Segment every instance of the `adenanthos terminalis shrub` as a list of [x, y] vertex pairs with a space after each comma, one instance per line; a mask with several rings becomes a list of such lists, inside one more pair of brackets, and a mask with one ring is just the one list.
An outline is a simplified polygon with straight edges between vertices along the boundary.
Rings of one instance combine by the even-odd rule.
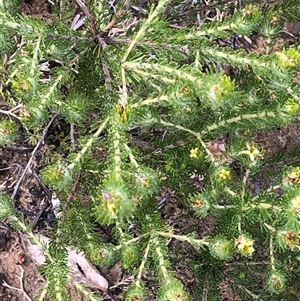
[[[61, 209], [49, 248], [44, 248], [46, 260], [43, 271], [48, 283], [46, 288], [53, 300], [68, 300], [65, 288], [67, 267], [64, 260], [67, 246], [72, 245], [81, 250], [96, 264], [108, 266], [119, 260], [127, 272], [136, 275], [125, 295], [125, 300], [147, 300], [147, 289], [142, 277], [151, 266], [158, 287], [157, 300], [189, 300], [188, 294], [183, 284], [176, 278], [167, 244], [169, 238], [190, 243], [196, 250], [201, 263], [198, 267], [201, 296], [206, 295], [207, 281], [211, 282], [209, 293], [215, 299], [218, 277], [214, 274], [207, 277], [206, 266], [212, 266], [222, 273], [236, 261], [239, 275], [228, 269], [230, 283], [247, 298], [277, 298], [275, 294], [290, 294], [290, 286], [298, 270], [300, 196], [299, 183], [300, 175], [298, 166], [292, 165], [273, 176], [274, 180], [268, 189], [254, 193], [250, 190], [249, 181], [260, 177], [261, 167], [267, 167], [262, 148], [250, 140], [256, 132], [290, 124], [299, 114], [299, 86], [293, 79], [299, 68], [300, 49], [298, 45], [286, 46], [274, 53], [270, 50], [287, 17], [292, 21], [300, 17], [297, 11], [298, 1], [287, 1], [272, 8], [260, 8], [252, 4], [236, 10], [233, 15], [217, 20], [196, 25], [188, 19], [184, 20], [190, 24], [174, 26], [173, 20], [180, 23], [180, 13], [176, 11], [177, 2], [162, 0], [139, 9], [138, 13], [128, 2], [120, 1], [111, 8], [106, 1], [76, 1], [87, 18], [83, 23], [83, 30], [71, 30], [69, 17], [73, 12], [67, 0], [55, 6], [51, 25], [41, 20], [17, 14], [17, 1], [0, 0], [0, 43], [1, 61], [5, 70], [1, 82], [1, 97], [10, 109], [0, 111], [0, 143], [4, 146], [13, 144], [21, 128], [33, 145], [41, 137], [48, 122], [55, 114], [73, 129], [73, 134], [62, 139], [59, 151], [51, 148], [47, 158], [48, 163], [41, 173], [41, 180], [55, 191], [61, 201]], [[177, 191], [178, 203], [200, 220], [210, 214], [216, 217], [216, 225], [212, 234], [199, 239], [193, 232], [180, 235], [163, 223], [155, 196], [163, 185]], [[236, 36], [251, 36], [254, 32], [265, 38], [267, 49], [262, 55], [219, 45], [220, 38], [227, 41]], [[1, 218], [10, 221], [17, 229], [30, 233], [30, 228], [14, 211], [8, 196], [0, 195]], [[95, 222], [104, 226], [113, 225], [114, 244], [103, 243], [96, 230]], [[262, 273], [266, 270], [264, 287], [251, 282], [252, 275], [247, 268], [249, 264]], [[192, 173], [200, 175], [206, 185], [199, 190], [187, 180]], [[288, 154], [277, 154], [272, 161], [280, 162], [287, 158]], [[226, 66], [233, 66], [236, 71], [234, 76], [225, 72]], [[226, 144], [217, 142], [226, 133], [228, 138]], [[300, 154], [296, 148], [289, 156], [296, 157]], [[96, 296], [85, 292], [87, 298], [94, 300]], [[264, 261], [257, 253], [258, 248], [263, 253]], [[288, 260], [294, 264], [293, 270], [288, 267]], [[138, 130], [138, 137], [134, 139], [133, 130]], [[52, 68], [47, 68], [47, 62], [54, 62]]]

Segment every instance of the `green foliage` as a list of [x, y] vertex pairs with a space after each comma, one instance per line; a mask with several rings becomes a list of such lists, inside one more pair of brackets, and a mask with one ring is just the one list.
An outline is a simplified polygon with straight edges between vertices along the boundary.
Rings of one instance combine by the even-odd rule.
[[115, 263], [114, 253], [113, 250], [114, 246], [113, 245], [105, 244], [106, 245], [102, 244], [103, 245], [99, 245], [96, 249], [94, 245], [92, 250], [87, 251], [87, 255], [88, 254], [90, 259], [94, 264], [108, 267]]
[[[55, 191], [62, 203], [49, 247], [42, 246], [47, 260], [42, 269], [47, 281], [46, 289], [52, 300], [69, 300], [65, 287], [67, 279], [66, 250], [71, 245], [84, 252], [95, 265], [108, 267], [118, 261], [127, 274], [134, 275], [134, 279], [124, 294], [124, 301], [148, 300], [147, 287], [143, 276], [152, 269], [153, 282], [157, 289], [156, 299], [160, 301], [190, 300], [194, 298], [177, 276], [172, 263], [172, 249], [168, 247], [167, 239], [189, 244], [195, 250], [190, 263], [194, 277], [198, 277], [200, 287], [194, 288], [205, 300], [217, 300], [221, 281], [219, 274], [228, 277], [226, 285], [240, 294], [244, 299], [277, 300], [292, 298], [292, 280], [296, 273], [289, 268], [286, 258], [292, 258], [295, 271], [299, 271], [299, 262], [294, 256], [300, 248], [300, 168], [296, 163], [300, 153], [298, 148], [288, 153], [279, 152], [268, 160], [264, 160], [264, 150], [250, 139], [258, 132], [291, 124], [300, 114], [299, 85], [293, 80], [300, 67], [300, 48], [296, 44], [271, 51], [287, 17], [299, 18], [298, 0], [290, 0], [271, 8], [250, 4], [229, 13], [226, 5], [217, 4], [226, 14], [222, 20], [206, 21], [196, 26], [192, 7], [188, 14], [180, 13], [181, 1], [162, 0], [155, 4], [150, 2], [138, 12], [126, 2], [120, 0], [113, 9], [106, 1], [86, 1], [82, 8], [87, 17], [83, 30], [71, 30], [68, 24], [73, 13], [67, 0], [54, 7], [51, 25], [44, 21], [17, 14], [17, 1], [0, 0], [0, 41], [1, 63], [6, 67], [1, 86], [1, 97], [11, 109], [6, 111], [1, 110], [0, 129], [0, 145], [7, 146], [13, 144], [21, 128], [33, 145], [42, 134], [51, 116], [57, 114], [61, 123], [73, 129], [67, 138], [59, 136], [60, 146], [51, 145], [46, 159], [49, 163], [41, 172], [41, 181]], [[156, 202], [162, 186], [175, 190], [177, 206], [186, 212], [181, 219], [194, 218], [195, 223], [179, 235], [168, 221], [163, 220], [160, 207], [169, 202], [169, 192]], [[260, 54], [220, 45], [221, 39], [227, 46], [233, 37], [252, 36], [253, 32], [264, 38], [266, 49]], [[0, 219], [8, 219], [16, 229], [30, 234], [30, 227], [18, 216], [9, 197], [0, 194]], [[264, 191], [252, 190], [250, 183], [258, 179], [262, 173], [273, 174], [273, 182]], [[208, 217], [214, 217], [215, 223], [211, 232], [202, 236], [194, 231], [197, 223], [203, 223]], [[264, 284], [255, 282], [254, 269], [264, 278]], [[45, 70], [44, 61], [55, 62], [54, 67]], [[88, 299], [87, 290], [78, 288]], [[100, 228], [105, 230], [106, 236], [98, 233]], [[226, 70], [231, 66], [234, 74]], [[225, 133], [228, 138], [224, 144]]]
[[134, 300], [142, 301], [146, 301], [147, 299], [146, 291], [145, 291], [144, 287], [141, 286], [135, 283], [128, 288], [126, 296], [124, 300], [127, 301], [136, 301]]
[[7, 119], [4, 119], [0, 120], [0, 145], [12, 145], [17, 137], [18, 133], [18, 130], [16, 124], [11, 120]]
[[67, 268], [65, 261], [65, 260], [61, 261], [57, 260], [54, 261], [56, 262], [50, 261], [51, 262], [47, 261], [43, 267], [43, 273], [47, 279], [51, 279], [51, 281], [49, 281], [49, 287], [48, 287], [50, 294], [51, 298], [61, 301], [69, 300], [68, 295], [65, 289], [66, 285], [66, 281], [67, 281], [65, 272]]
[[0, 217], [1, 219], [5, 219], [10, 217], [14, 215], [15, 213], [15, 209], [13, 205], [9, 196], [5, 195], [0, 195]]
[[274, 272], [270, 272], [270, 273], [267, 277], [266, 286], [267, 290], [271, 292], [272, 293], [279, 294], [277, 293], [281, 292], [285, 290], [285, 284], [286, 280], [284, 274], [278, 271], [272, 271]]
[[225, 239], [224, 237], [217, 237], [217, 236], [210, 242], [209, 246], [211, 255], [217, 258], [222, 260], [226, 260], [231, 258], [234, 251], [233, 242], [230, 241]]

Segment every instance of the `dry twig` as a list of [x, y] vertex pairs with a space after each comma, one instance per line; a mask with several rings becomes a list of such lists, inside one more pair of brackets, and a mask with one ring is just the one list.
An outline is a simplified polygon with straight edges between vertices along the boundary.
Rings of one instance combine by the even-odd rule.
[[49, 129], [57, 115], [57, 114], [58, 113], [54, 114], [47, 126], [44, 130], [42, 134], [42, 136], [39, 141], [35, 147], [27, 164], [21, 176], [16, 185], [12, 194], [11, 198], [14, 199], [17, 193], [19, 187], [27, 171], [31, 165], [32, 162], [35, 155], [35, 154], [44, 140], [47, 132], [48, 132]]
[[2, 285], [11, 289], [16, 290], [22, 293], [28, 301], [32, 301], [32, 300], [28, 295], [24, 289], [23, 283], [24, 271], [23, 267], [21, 265], [17, 265], [19, 266], [21, 271], [21, 275], [20, 276], [16, 275], [16, 276], [20, 281], [20, 286], [19, 288], [12, 286], [11, 286], [4, 281]]

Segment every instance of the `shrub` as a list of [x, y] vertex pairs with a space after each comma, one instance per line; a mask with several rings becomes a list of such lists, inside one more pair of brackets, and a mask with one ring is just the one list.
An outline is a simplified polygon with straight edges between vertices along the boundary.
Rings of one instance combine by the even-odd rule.
[[[270, 170], [262, 149], [250, 139], [255, 133], [291, 123], [299, 115], [299, 86], [293, 80], [299, 66], [300, 50], [298, 45], [284, 45], [281, 51], [271, 52], [274, 42], [283, 27], [285, 18], [294, 19], [300, 16], [296, 1], [288, 1], [273, 8], [248, 5], [221, 20], [201, 23], [197, 27], [192, 19], [182, 17], [182, 5], [173, 1], [162, 0], [137, 11], [127, 2], [121, 1], [111, 8], [106, 1], [77, 1], [87, 17], [83, 30], [70, 30], [68, 1], [63, 1], [53, 9], [61, 18], [53, 17], [51, 23], [17, 14], [15, 2], [1, 0], [0, 23], [2, 63], [6, 71], [3, 76], [1, 95], [12, 110], [1, 111], [1, 145], [11, 145], [19, 130], [25, 131], [30, 143], [35, 144], [45, 138], [47, 122], [55, 117], [72, 128], [69, 135], [62, 135], [59, 147], [51, 149], [47, 159], [49, 163], [41, 172], [41, 180], [54, 190], [60, 200], [60, 213], [52, 233], [52, 244], [45, 254], [47, 260], [43, 272], [48, 282], [49, 293], [53, 300], [68, 300], [65, 288], [67, 266], [63, 264], [67, 247], [72, 245], [81, 250], [96, 264], [107, 266], [119, 260], [124, 270], [136, 276], [127, 290], [125, 300], [148, 300], [143, 275], [152, 268], [158, 289], [156, 300], [205, 300], [207, 293], [213, 301], [217, 296], [218, 275], [227, 274], [228, 282], [247, 299], [279, 298], [292, 299], [291, 288], [298, 271], [300, 195], [299, 184], [300, 174], [298, 166], [292, 165], [277, 173], [268, 189], [254, 192], [249, 185], [249, 181], [260, 177], [263, 168]], [[175, 234], [175, 229], [164, 224], [159, 206], [168, 201], [168, 193], [159, 205], [156, 197], [163, 186], [176, 191], [176, 200], [187, 214], [201, 220], [208, 215], [215, 216], [216, 224], [210, 236], [198, 237], [193, 226], [185, 233]], [[193, 272], [199, 283], [197, 295], [188, 297], [186, 289], [173, 270], [173, 263], [167, 243], [168, 238], [190, 243], [195, 249]], [[255, 33], [265, 38], [266, 50], [261, 54], [250, 53], [230, 47], [230, 41], [237, 36], [248, 36]], [[30, 227], [17, 216], [7, 196], [0, 195], [1, 218], [7, 218], [20, 230], [29, 232]], [[114, 227], [112, 244], [103, 242], [97, 233], [97, 225]], [[260, 273], [266, 272], [264, 287], [256, 283], [253, 269]], [[201, 176], [203, 186], [198, 188], [188, 180], [192, 175]], [[281, 162], [287, 154], [276, 154], [272, 162]], [[297, 157], [300, 151], [296, 150], [289, 155]], [[227, 67], [233, 68], [234, 74], [226, 72]], [[221, 38], [225, 43], [225, 47], [218, 44]], [[135, 234], [131, 229], [132, 223], [136, 229]], [[47, 68], [51, 61], [55, 67]], [[92, 299], [95, 295], [85, 295]]]

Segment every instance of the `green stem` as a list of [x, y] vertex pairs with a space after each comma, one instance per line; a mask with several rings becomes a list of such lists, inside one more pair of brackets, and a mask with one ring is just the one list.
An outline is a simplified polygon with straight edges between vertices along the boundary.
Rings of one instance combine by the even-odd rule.
[[270, 245], [269, 243], [270, 255], [271, 267], [273, 271], [277, 270], [275, 268], [275, 261], [273, 251], [273, 240], [271, 236], [270, 239]]
[[[273, 186], [267, 189], [265, 192], [269, 192], [273, 191], [277, 189], [280, 189], [281, 187], [281, 185], [277, 185]], [[251, 200], [252, 202], [256, 200], [259, 196], [260, 195], [258, 195], [254, 196]]]
[[150, 242], [152, 241], [150, 238], [149, 240], [146, 247], [141, 263], [138, 269], [138, 271], [136, 283], [137, 286], [141, 286], [143, 270], [144, 270], [146, 262], [147, 262], [148, 256], [150, 249]]
[[154, 19], [162, 10], [169, 0], [162, 0], [160, 1], [159, 1], [157, 6], [154, 11], [150, 12], [150, 13], [147, 20], [145, 20], [143, 24], [135, 36], [124, 55], [122, 60], [124, 63], [127, 59], [132, 50], [138, 41], [140, 39], [143, 37], [147, 29], [151, 24]]
[[89, 148], [90, 148], [92, 144], [97, 138], [104, 129], [109, 119], [108, 116], [104, 121], [99, 127], [95, 134], [90, 138], [82, 149], [77, 155], [72, 163], [68, 165], [67, 169], [71, 170], [79, 163], [81, 159]]
[[166, 122], [162, 120], [159, 120], [160, 123], [167, 126], [174, 127], [178, 129], [189, 133], [195, 136], [200, 143], [202, 147], [203, 147], [207, 154], [210, 158], [212, 162], [215, 162], [215, 160], [212, 154], [205, 143], [202, 139], [200, 133], [194, 131], [179, 125], [174, 124], [169, 122]]
[[242, 185], [243, 183], [241, 194], [241, 198], [244, 203], [244, 199], [246, 190], [246, 185], [248, 177], [249, 177], [250, 171], [251, 170], [247, 169], [245, 175], [244, 174]]
[[117, 180], [121, 178], [121, 151], [119, 145], [120, 147], [120, 135], [118, 131], [115, 131], [113, 142], [114, 156], [113, 155], [114, 165], [114, 172], [116, 179]]
[[131, 104], [131, 108], [136, 108], [142, 106], [146, 106], [152, 103], [156, 103], [162, 101], [168, 101], [169, 97], [166, 95], [162, 95], [164, 96], [160, 96], [155, 98], [150, 99], [146, 99], [137, 103], [136, 103], [132, 105]]
[[164, 237], [178, 239], [176, 240], [184, 241], [188, 242], [193, 245], [198, 244], [196, 245], [201, 246], [205, 245], [207, 246], [210, 244], [204, 239], [195, 239], [190, 237], [178, 235], [174, 234], [170, 232], [167, 232], [155, 231], [156, 234]]
[[262, 299], [257, 295], [256, 295], [251, 291], [245, 287], [241, 285], [237, 284], [233, 281], [230, 278], [229, 280], [230, 282], [236, 286], [242, 291], [244, 291], [251, 296], [252, 300], [264, 301], [266, 300]]
[[39, 295], [35, 297], [36, 299], [36, 301], [42, 301], [46, 300], [46, 295], [48, 294], [49, 288], [49, 283], [47, 280], [43, 287], [39, 292]]
[[148, 19], [143, 22], [143, 24], [137, 33], [124, 54], [123, 58], [122, 59], [123, 64], [121, 64], [121, 68], [122, 88], [122, 105], [125, 107], [127, 103], [127, 92], [126, 77], [125, 68], [127, 63], [126, 62], [127, 59], [132, 50], [137, 43], [144, 35], [147, 29], [152, 23], [152, 22], [157, 15], [161, 12], [163, 8], [169, 0], [161, 0], [163, 1], [159, 1], [157, 6], [154, 11], [150, 12]]
[[235, 196], [237, 194], [229, 188], [227, 187], [225, 187], [224, 192], [228, 192], [231, 196]]
[[206, 47], [208, 48], [203, 48], [201, 51], [207, 55], [209, 55], [212, 57], [217, 58], [221, 58], [233, 63], [235, 63], [241, 65], [247, 65], [258, 68], [263, 69], [270, 69], [270, 67], [265, 63], [258, 60], [257, 58], [253, 59], [246, 56], [240, 57], [238, 56], [234, 53], [227, 53], [224, 51], [219, 51], [212, 48]]
[[168, 271], [164, 263], [164, 257], [161, 251], [161, 249], [159, 246], [155, 248], [155, 252], [156, 251], [159, 262], [159, 267], [163, 275], [163, 277], [165, 281], [164, 285], [165, 284], [168, 284], [170, 281], [170, 277], [168, 273]]
[[247, 208], [254, 208], [269, 209], [273, 209], [279, 212], [283, 211], [282, 210], [282, 208], [281, 207], [266, 203], [261, 203], [257, 204], [252, 204]]
[[118, 250], [125, 246], [138, 241], [142, 238], [147, 236], [150, 234], [148, 233], [141, 235], [135, 238], [125, 241], [124, 240], [122, 245], [115, 246], [114, 249], [114, 250]]
[[[172, 75], [172, 77], [177, 77], [181, 79], [187, 80], [196, 85], [203, 85], [203, 81], [198, 77], [194, 76], [189, 73], [173, 67], [157, 64], [144, 63], [136, 62], [127, 62], [123, 63], [124, 68], [128, 68], [129, 69], [134, 70], [134, 72], [140, 73], [140, 69], [144, 70], [145, 69], [151, 70], [155, 70], [160, 73], [164, 73]], [[173, 79], [161, 77], [161, 75], [159, 75], [152, 73], [146, 73], [145, 71], [145, 75], [160, 79], [161, 80], [166, 79], [167, 82], [175, 82], [175, 80]]]
[[[100, 299], [99, 298], [95, 298], [85, 286], [79, 282], [74, 280], [70, 275], [67, 275], [68, 281], [76, 287], [77, 291], [84, 295], [85, 300], [95, 301], [99, 301], [103, 299], [98, 300]], [[45, 300], [44, 298], [43, 300]]]
[[269, 230], [272, 232], [276, 232], [276, 229], [270, 225], [266, 223], [264, 223], [264, 226]]
[[235, 209], [238, 207], [234, 205], [214, 205], [213, 207], [218, 210], [219, 209], [223, 210], [226, 209]]
[[131, 149], [129, 148], [127, 144], [124, 144], [123, 146], [126, 150], [129, 156], [131, 163], [133, 163], [136, 168], [140, 167], [139, 166], [139, 165], [135, 159], [133, 154], [132, 153]]
[[55, 263], [55, 260], [51, 255], [48, 250], [32, 232], [28, 231], [28, 227], [20, 220], [15, 216], [11, 216], [11, 221], [16, 223], [17, 225], [21, 230], [23, 232], [28, 236], [29, 240], [33, 241], [42, 251], [46, 258], [47, 257], [50, 261], [51, 263]]
[[42, 36], [41, 34], [37, 40], [36, 46], [34, 52], [32, 60], [32, 62], [30, 70], [30, 75], [33, 76], [37, 69], [38, 55], [40, 47], [40, 43], [42, 38]]
[[[242, 207], [241, 205], [242, 209], [245, 201], [245, 199], [246, 183], [250, 173], [250, 171], [251, 170], [247, 169], [245, 174], [243, 178], [242, 184], [241, 199]], [[241, 225], [242, 221], [242, 215], [241, 211], [238, 215], [238, 232], [241, 233], [242, 233]]]
[[238, 215], [238, 232], [241, 233], [242, 233], [241, 224], [241, 215]]
[[207, 134], [208, 133], [222, 126], [224, 126], [228, 124], [235, 123], [239, 121], [253, 119], [257, 118], [272, 117], [272, 118], [276, 117], [275, 113], [271, 112], [263, 112], [259, 113], [242, 115], [226, 120], [221, 121], [220, 123], [214, 124], [210, 126], [207, 126], [207, 130], [201, 131], [201, 135]]
[[127, 68], [128, 68], [134, 71], [134, 72], [143, 76], [146, 78], [147, 78], [151, 77], [155, 79], [159, 79], [161, 81], [168, 83], [175, 83], [175, 80], [170, 78], [148, 72], [138, 69], [139, 65], [132, 65], [132, 63], [128, 62], [124, 63], [123, 62], [124, 69]]
[[[246, 206], [242, 207], [242, 211], [246, 211], [250, 209], [253, 209], [258, 208], [267, 210], [270, 209], [275, 210], [279, 212], [283, 211], [282, 210], [282, 208], [278, 206], [275, 206], [271, 204], [265, 203], [260, 203], [258, 204], [251, 204], [248, 206]], [[218, 210], [231, 209], [235, 209], [239, 208], [235, 205], [214, 205], [213, 207]]]

